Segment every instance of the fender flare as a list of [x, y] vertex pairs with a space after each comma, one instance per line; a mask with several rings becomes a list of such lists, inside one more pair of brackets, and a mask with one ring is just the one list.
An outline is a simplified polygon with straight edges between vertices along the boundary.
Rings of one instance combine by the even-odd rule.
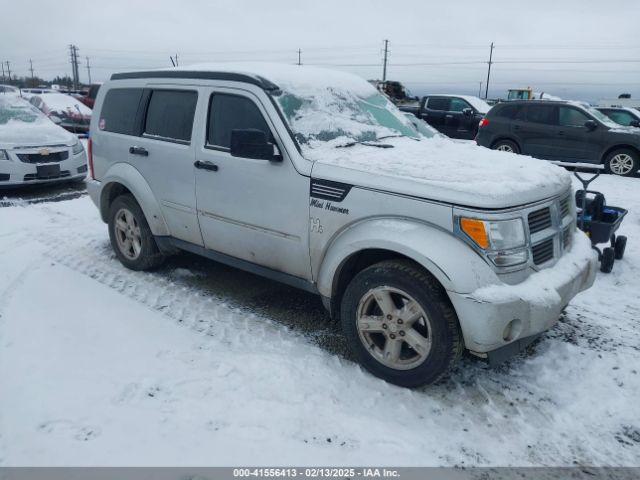
[[171, 234], [164, 217], [158, 201], [147, 182], [138, 170], [129, 164], [125, 163], [116, 163], [109, 168], [105, 175], [101, 179], [102, 185], [100, 200], [100, 209], [102, 217], [106, 222], [106, 215], [108, 211], [107, 202], [111, 188], [116, 184], [120, 184], [129, 190], [135, 198], [142, 210], [148, 223], [152, 233], [156, 236], [167, 236]]
[[488, 263], [468, 245], [451, 233], [436, 226], [404, 218], [376, 218], [362, 221], [343, 230], [327, 246], [318, 272], [317, 283], [318, 290], [323, 297], [331, 298], [335, 283], [342, 267], [351, 256], [364, 250], [381, 249], [395, 252], [411, 259], [431, 273], [442, 285], [446, 290], [458, 293], [469, 293], [481, 287], [501, 282]]

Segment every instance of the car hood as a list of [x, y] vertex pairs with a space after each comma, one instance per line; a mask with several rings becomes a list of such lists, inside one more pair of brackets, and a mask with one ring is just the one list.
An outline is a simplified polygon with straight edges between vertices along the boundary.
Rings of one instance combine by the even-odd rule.
[[570, 188], [571, 178], [565, 169], [530, 157], [490, 150], [471, 143], [458, 143], [446, 138], [436, 138], [416, 140], [405, 137], [381, 141], [394, 148], [380, 148], [357, 144], [351, 147], [303, 148], [304, 156], [314, 162], [312, 173], [313, 177], [369, 188], [459, 205], [485, 209], [507, 208], [531, 203], [558, 195]]
[[39, 146], [48, 145], [71, 144], [77, 140], [74, 135], [53, 123], [52, 121], [44, 117], [38, 117], [34, 122], [28, 122], [17, 120], [11, 120], [4, 124], [0, 124], [0, 148], [10, 148], [22, 146]]

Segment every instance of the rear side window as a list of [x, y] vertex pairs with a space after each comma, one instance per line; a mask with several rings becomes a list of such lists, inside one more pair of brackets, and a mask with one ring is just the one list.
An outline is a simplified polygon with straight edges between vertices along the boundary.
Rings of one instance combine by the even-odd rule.
[[182, 142], [190, 142], [191, 138], [194, 118], [197, 100], [197, 92], [193, 91], [171, 90], [154, 90], [151, 94], [146, 116], [144, 134], [152, 136]]
[[248, 98], [236, 95], [220, 94], [215, 94], [211, 96], [208, 124], [207, 143], [210, 145], [229, 149], [231, 140], [231, 131], [237, 129], [256, 129], [264, 131], [268, 138], [273, 142], [273, 137], [269, 128], [262, 114], [255, 103]]
[[527, 113], [527, 121], [535, 123], [546, 124], [551, 125], [555, 124], [554, 113], [554, 106], [538, 105], [532, 105], [534, 104], [528, 106]]
[[427, 103], [427, 108], [434, 110], [443, 111], [449, 111], [450, 100], [449, 98], [435, 97], [429, 97]]
[[110, 132], [137, 136], [139, 133], [136, 124], [136, 116], [142, 93], [142, 88], [122, 88], [118, 89], [112, 89], [108, 91], [105, 97], [100, 115], [99, 129]]
[[500, 118], [515, 119], [520, 109], [520, 105], [510, 105], [508, 104], [496, 110], [495, 116]]
[[582, 112], [577, 109], [572, 108], [568, 107], [559, 107], [558, 122], [560, 126], [576, 126], [583, 127], [590, 118]]

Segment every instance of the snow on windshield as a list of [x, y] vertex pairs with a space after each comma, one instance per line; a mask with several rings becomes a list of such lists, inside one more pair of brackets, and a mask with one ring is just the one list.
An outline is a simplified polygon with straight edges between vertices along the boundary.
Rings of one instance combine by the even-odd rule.
[[405, 136], [417, 137], [417, 134], [410, 124], [385, 97], [375, 91], [370, 95], [361, 97], [349, 91], [328, 87], [305, 95], [294, 91], [285, 91], [276, 98], [292, 128], [296, 138], [299, 142], [312, 148], [320, 142], [330, 142], [335, 145], [347, 142], [374, 142], [386, 137]]
[[5, 125], [11, 121], [33, 123], [42, 117], [37, 109], [18, 97], [0, 97], [0, 125]]

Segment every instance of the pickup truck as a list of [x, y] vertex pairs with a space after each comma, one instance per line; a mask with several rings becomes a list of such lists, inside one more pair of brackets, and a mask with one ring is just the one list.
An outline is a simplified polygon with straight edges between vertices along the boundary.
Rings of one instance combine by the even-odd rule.
[[593, 284], [597, 259], [585, 234], [577, 230], [570, 175], [562, 168], [543, 162], [531, 163], [519, 156], [455, 142], [437, 134], [427, 139], [389, 100], [366, 81], [354, 75], [311, 67], [263, 64], [216, 64], [114, 74], [99, 90], [91, 123], [88, 191], [107, 227], [117, 260], [132, 270], [157, 268], [165, 257], [181, 249], [318, 294], [331, 316], [339, 322], [356, 359], [373, 374], [398, 385], [412, 387], [437, 381], [451, 369], [464, 350], [497, 362], [517, 352], [554, 324], [572, 297]]
[[480, 121], [491, 107], [485, 102], [477, 97], [462, 95], [456, 95], [441, 94], [424, 96], [417, 105], [404, 105], [399, 107], [402, 111], [411, 113], [423, 120], [436, 129], [451, 138], [473, 140], [477, 134]]

